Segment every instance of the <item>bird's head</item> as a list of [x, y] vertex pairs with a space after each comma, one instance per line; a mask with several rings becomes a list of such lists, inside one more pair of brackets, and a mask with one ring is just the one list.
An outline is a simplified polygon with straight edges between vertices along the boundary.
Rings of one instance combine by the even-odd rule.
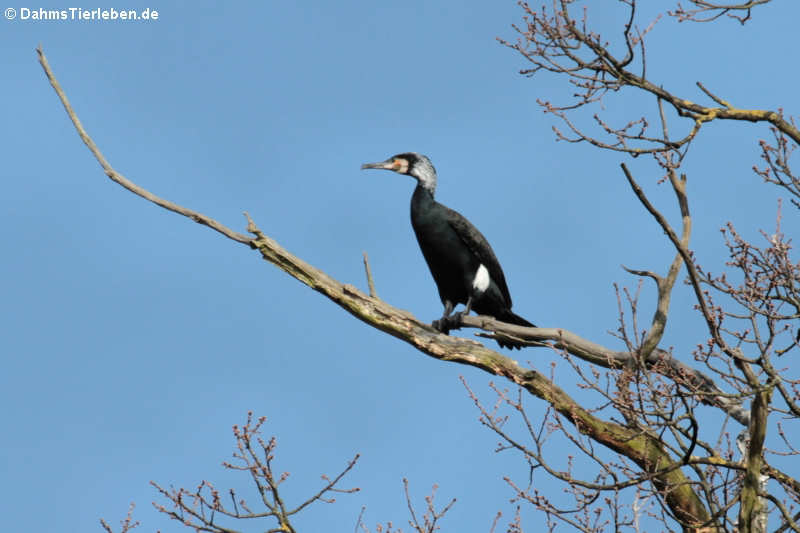
[[411, 176], [418, 180], [421, 186], [433, 193], [436, 187], [436, 170], [428, 157], [417, 153], [409, 152], [392, 156], [383, 162], [371, 163], [366, 163], [361, 166], [362, 169], [381, 169], [390, 170], [402, 174], [406, 174]]

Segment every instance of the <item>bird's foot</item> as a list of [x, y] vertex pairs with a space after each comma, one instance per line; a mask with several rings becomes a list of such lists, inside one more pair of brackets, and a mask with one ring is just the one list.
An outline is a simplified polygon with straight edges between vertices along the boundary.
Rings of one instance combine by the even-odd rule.
[[463, 317], [465, 313], [463, 311], [459, 311], [448, 316], [444, 316], [441, 318], [432, 322], [432, 327], [444, 334], [449, 334], [450, 331], [454, 329], [460, 329], [463, 325]]
[[446, 335], [448, 335], [451, 328], [449, 327], [448, 320], [449, 317], [443, 317], [440, 319], [434, 320], [431, 324], [433, 328]]
[[448, 319], [450, 321], [451, 329], [460, 329], [463, 325], [463, 318], [467, 312], [465, 311], [460, 311], [452, 314]]

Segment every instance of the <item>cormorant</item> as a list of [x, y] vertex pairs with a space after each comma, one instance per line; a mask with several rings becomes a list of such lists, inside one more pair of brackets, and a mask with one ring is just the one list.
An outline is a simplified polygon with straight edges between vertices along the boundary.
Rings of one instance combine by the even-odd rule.
[[[445, 334], [462, 323], [461, 318], [472, 310], [480, 314], [489, 315], [503, 322], [529, 327], [534, 325], [511, 311], [512, 302], [503, 271], [491, 247], [485, 237], [461, 214], [435, 201], [436, 172], [428, 157], [415, 153], [401, 153], [382, 162], [362, 164], [362, 169], [384, 169], [411, 176], [418, 181], [411, 200], [411, 221], [420, 247], [437, 286], [444, 309], [441, 319], [434, 321], [433, 326]], [[520, 348], [521, 344], [511, 341], [497, 340], [501, 347]], [[451, 315], [453, 308], [460, 303], [465, 304], [465, 310]]]

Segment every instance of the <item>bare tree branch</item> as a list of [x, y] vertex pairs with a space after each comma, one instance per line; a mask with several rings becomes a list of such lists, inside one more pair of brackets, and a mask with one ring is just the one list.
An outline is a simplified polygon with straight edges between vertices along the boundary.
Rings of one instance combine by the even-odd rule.
[[[721, 120], [767, 122], [774, 140], [760, 142], [762, 165], [752, 168], [765, 182], [778, 185], [800, 209], [800, 180], [790, 166], [790, 157], [800, 142], [800, 133], [794, 118], [784, 116], [783, 110], [743, 109], [698, 81], [695, 86], [711, 105], [693, 102], [648, 77], [644, 39], [659, 17], [642, 32], [635, 23], [637, 0], [618, 0], [628, 11], [620, 39], [609, 39], [593, 29], [588, 16], [592, 3], [573, 0], [555, 0], [536, 10], [523, 1], [524, 23], [514, 28], [519, 35], [516, 42], [500, 41], [521, 54], [531, 64], [522, 75], [556, 74], [567, 82], [572, 98], [565, 102], [538, 101], [542, 108], [565, 124], [565, 133], [554, 127], [558, 139], [634, 156], [649, 154], [665, 174], [659, 183], [669, 180], [679, 203], [683, 231], [679, 233], [651, 202], [624, 163], [621, 168], [637, 198], [664, 231], [676, 254], [665, 276], [653, 268], [626, 269], [630, 274], [655, 280], [659, 297], [649, 330], [640, 332], [636, 319], [638, 293], [617, 289], [621, 324], [616, 335], [629, 350], [607, 358], [613, 371], [604, 387], [597, 372], [585, 372], [572, 362], [581, 387], [599, 393], [606, 403], [594, 409], [593, 414], [612, 407], [622, 415], [626, 425], [659, 434], [671, 454], [688, 457], [695, 446], [711, 456], [688, 459], [697, 493], [702, 497], [711, 518], [699, 527], [733, 528], [759, 533], [765, 530], [769, 513], [780, 510], [785, 529], [793, 524], [792, 514], [800, 501], [797, 479], [768, 463], [768, 455], [791, 456], [800, 454], [792, 439], [786, 437], [781, 422], [768, 426], [770, 414], [785, 416], [795, 424], [800, 417], [800, 380], [773, 361], [800, 346], [800, 262], [790, 259], [791, 241], [781, 230], [780, 203], [775, 233], [761, 232], [769, 244], [761, 247], [745, 240], [730, 222], [722, 232], [730, 254], [723, 275], [704, 271], [689, 244], [691, 224], [684, 174], [677, 175], [690, 146], [705, 124]], [[736, 392], [724, 395], [704, 374], [690, 370], [691, 381], [672, 376], [674, 387], [659, 378], [675, 370], [669, 353], [665, 365], [654, 359], [669, 312], [669, 294], [682, 264], [709, 335], [693, 352], [695, 359]], [[594, 130], [587, 129], [576, 110], [594, 105], [602, 109], [606, 95], [628, 91], [656, 96], [662, 134], [651, 135], [649, 117], [636, 115], [618, 125], [594, 113]], [[734, 439], [743, 459], [734, 467], [732, 441], [723, 424], [716, 447], [698, 438], [694, 402], [698, 400], [719, 406], [747, 428]], [[640, 474], [597, 457], [594, 451], [568, 432], [554, 413], [550, 423], [567, 437], [582, 454], [599, 464], [599, 477], [614, 471], [627, 481], [602, 484], [571, 480], [571, 476], [546, 469], [543, 453], [525, 454], [554, 477], [591, 491], [623, 486]], [[754, 8], [771, 2], [767, 0], [727, 3], [702, 0], [689, 0], [669, 14], [681, 21], [707, 22], [725, 15], [745, 24]], [[528, 332], [502, 327], [493, 334], [551, 343], [570, 354], [587, 360], [601, 352], [581, 339], [557, 340], [540, 330]], [[568, 511], [551, 506], [541, 495], [519, 492], [520, 496], [562, 521]], [[672, 108], [682, 129], [674, 136], [667, 128], [664, 107]], [[781, 451], [768, 449], [766, 435], [774, 426], [785, 446]], [[768, 478], [779, 482], [783, 501], [765, 491]], [[573, 527], [591, 531], [592, 524], [576, 519], [569, 522]], [[632, 313], [632, 331], [623, 312], [623, 296]], [[616, 503], [609, 506], [615, 525], [621, 506]], [[716, 455], [721, 444], [726, 444], [724, 465]], [[673, 422], [684, 416], [692, 423], [689, 429]], [[662, 508], [661, 521], [671, 518], [669, 506]], [[753, 413], [741, 407], [749, 399]], [[586, 494], [576, 494], [576, 501], [586, 500]], [[529, 436], [538, 447], [539, 436]]]
[[[676, 10], [667, 12], [672, 16], [676, 17], [678, 21], [711, 22], [723, 16], [729, 17], [738, 21], [743, 25], [750, 19], [752, 8], [769, 3], [772, 0], [753, 0], [746, 2], [730, 4], [726, 4], [701, 0], [687, 0], [696, 7], [685, 10], [679, 2]], [[743, 16], [738, 13], [744, 12]]]
[[[527, 2], [520, 3], [526, 15], [524, 27], [514, 26], [520, 38], [514, 43], [500, 39], [501, 43], [519, 52], [533, 66], [520, 72], [530, 76], [542, 72], [549, 72], [566, 76], [572, 85], [579, 90], [571, 103], [559, 104], [538, 100], [542, 108], [560, 119], [576, 137], [568, 137], [556, 129], [557, 138], [573, 142], [588, 142], [599, 148], [627, 153], [632, 155], [655, 154], [688, 146], [705, 124], [719, 120], [766, 122], [772, 125], [780, 132], [800, 144], [800, 132], [791, 120], [787, 121], [781, 111], [740, 108], [712, 94], [699, 83], [698, 87], [720, 107], [705, 106], [671, 92], [660, 83], [655, 83], [646, 78], [643, 37], [652, 26], [639, 33], [632, 32], [632, 22], [636, 7], [636, 0], [618, 0], [631, 11], [623, 33], [625, 57], [614, 56], [607, 41], [598, 33], [587, 28], [587, 16], [585, 10], [581, 20], [574, 18], [569, 9], [574, 0], [555, 0], [549, 13], [545, 7], [536, 10]], [[595, 113], [594, 118], [609, 140], [605, 140], [585, 132], [568, 116], [568, 112], [587, 105], [599, 104], [608, 93], [620, 91], [623, 87], [646, 92], [669, 104], [677, 114], [688, 122], [689, 130], [680, 138], [666, 139], [647, 135], [648, 121], [643, 117], [621, 126], [610, 126]], [[754, 6], [770, 1], [762, 0], [729, 6], [703, 1], [691, 0], [706, 10], [748, 10]], [[638, 75], [628, 68], [634, 63], [637, 47], [642, 50], [642, 71]]]
[[279, 487], [290, 475], [286, 472], [276, 476], [272, 464], [277, 443], [275, 436], [265, 442], [259, 435], [266, 418], [253, 419], [253, 413], [249, 411], [246, 423], [242, 426], [234, 425], [233, 430], [238, 450], [234, 453], [235, 463], [223, 462], [225, 468], [249, 473], [265, 511], [252, 511], [243, 497], [239, 497], [233, 489], [228, 490], [231, 501], [230, 505], [225, 504], [218, 490], [208, 481], [202, 481], [194, 491], [183, 488], [165, 488], [154, 482], [150, 483], [161, 495], [172, 503], [172, 508], [154, 503], [155, 508], [172, 519], [198, 531], [213, 533], [237, 533], [237, 531], [221, 524], [220, 519], [250, 520], [273, 519], [277, 522], [277, 527], [267, 529], [268, 533], [296, 533], [291, 521], [292, 517], [315, 502], [333, 503], [335, 499], [331, 495], [335, 493], [355, 493], [359, 488], [340, 489], [336, 486], [354, 466], [360, 456], [355, 456], [334, 479], [323, 476], [325, 484], [321, 489], [293, 508], [288, 509], [280, 493]]
[[[121, 522], [121, 526], [120, 533], [127, 533], [131, 531], [140, 525], [139, 521], [134, 521], [132, 517], [135, 508], [135, 504], [131, 503], [128, 510], [126, 517]], [[101, 527], [108, 533], [114, 533], [113, 529], [110, 526], [104, 519], [100, 519]]]
[[245, 244], [250, 244], [251, 238], [228, 228], [206, 216], [163, 199], [136, 185], [114, 170], [102, 154], [84, 129], [52, 71], [40, 45], [37, 49], [40, 63], [46, 74], [48, 79], [59, 97], [82, 140], [95, 157], [109, 178], [135, 194], [166, 209], [187, 217], [200, 224], [205, 225], [233, 240]]

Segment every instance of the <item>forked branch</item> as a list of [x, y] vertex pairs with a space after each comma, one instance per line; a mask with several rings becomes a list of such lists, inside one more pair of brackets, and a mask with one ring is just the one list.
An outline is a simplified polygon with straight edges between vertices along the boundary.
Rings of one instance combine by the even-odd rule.
[[321, 476], [325, 483], [321, 489], [292, 508], [287, 505], [280, 493], [280, 487], [289, 477], [288, 473], [276, 474], [273, 468], [274, 454], [277, 442], [274, 436], [266, 442], [260, 436], [260, 430], [266, 419], [261, 417], [254, 421], [253, 413], [249, 412], [244, 426], [234, 426], [233, 430], [238, 450], [233, 454], [235, 462], [223, 462], [225, 468], [249, 473], [264, 510], [255, 510], [231, 488], [224, 497], [211, 483], [204, 480], [192, 491], [182, 488], [165, 488], [154, 482], [150, 482], [163, 497], [172, 503], [171, 507], [155, 504], [156, 509], [179, 522], [198, 531], [213, 533], [237, 533], [223, 524], [224, 521], [243, 520], [269, 520], [277, 522], [276, 527], [268, 529], [266, 533], [296, 533], [291, 521], [294, 516], [308, 506], [317, 502], [331, 503], [335, 501], [334, 494], [341, 493], [347, 494], [357, 492], [359, 488], [341, 489], [336, 486], [353, 467], [360, 456], [355, 456], [338, 475], [332, 478]]
[[679, 1], [677, 8], [673, 11], [669, 11], [670, 15], [676, 17], [679, 21], [708, 22], [714, 21], [720, 17], [725, 16], [735, 19], [744, 25], [751, 17], [751, 10], [755, 7], [766, 4], [773, 0], [751, 0], [746, 2], [734, 3], [727, 2], [723, 3], [704, 0], [689, 0], [687, 1], [695, 7], [684, 8]]
[[[525, 14], [524, 24], [514, 27], [519, 36], [516, 42], [499, 41], [521, 54], [531, 65], [520, 73], [530, 76], [545, 72], [566, 76], [576, 91], [570, 93], [574, 98], [567, 102], [538, 101], [542, 108], [560, 119], [572, 134], [567, 135], [555, 129], [559, 139], [574, 142], [586, 142], [603, 149], [628, 153], [635, 156], [643, 154], [658, 154], [687, 147], [706, 123], [722, 120], [766, 122], [800, 145], [800, 130], [778, 110], [741, 108], [712, 93], [700, 83], [699, 88], [716, 106], [703, 105], [670, 90], [663, 83], [649, 79], [646, 70], [644, 38], [655, 22], [642, 31], [632, 31], [637, 0], [619, 0], [629, 11], [622, 38], [625, 56], [613, 55], [606, 37], [591, 28], [586, 9], [579, 19], [571, 14], [573, 0], [554, 0], [549, 10], [544, 6], [537, 9], [527, 2], [519, 2]], [[675, 138], [648, 135], [648, 122], [644, 116], [620, 126], [608, 124], [598, 113], [592, 116], [604, 136], [587, 133], [570, 115], [577, 108], [598, 104], [610, 93], [617, 93], [626, 87], [649, 93], [671, 106], [677, 115], [685, 120], [684, 133]], [[697, 0], [689, 0], [697, 6], [696, 11], [679, 9], [672, 14], [683, 20], [691, 20], [701, 13], [717, 10], [719, 14], [746, 13], [740, 20], [747, 20], [750, 8], [770, 1], [760, 0], [728, 5]], [[637, 59], [636, 50], [642, 51]]]

